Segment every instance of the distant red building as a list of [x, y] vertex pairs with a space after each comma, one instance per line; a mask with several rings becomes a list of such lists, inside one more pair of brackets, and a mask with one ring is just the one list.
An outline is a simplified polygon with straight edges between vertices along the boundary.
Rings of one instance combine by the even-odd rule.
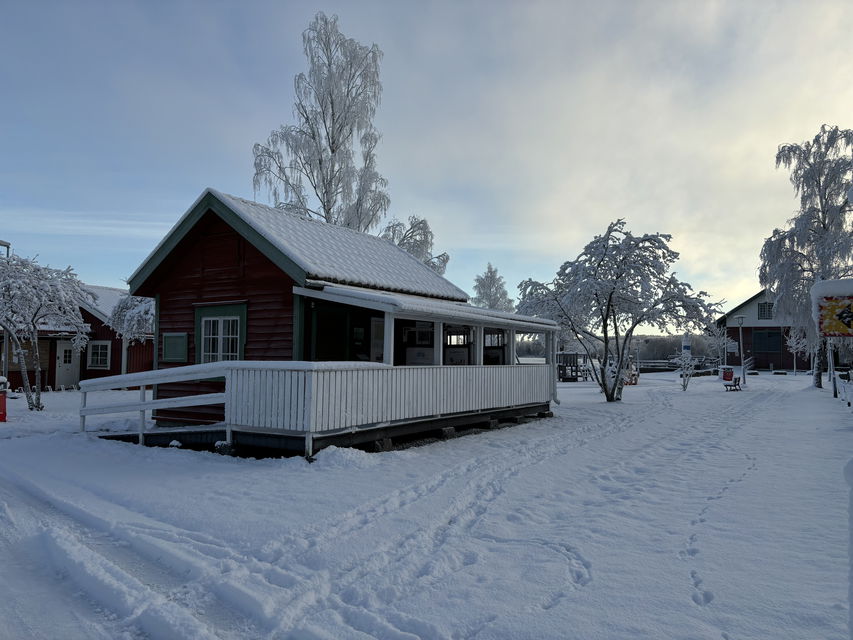
[[[95, 297], [94, 304], [81, 306], [80, 310], [84, 320], [90, 325], [89, 342], [82, 352], [75, 351], [71, 342], [72, 334], [60, 328], [46, 327], [39, 332], [39, 351], [42, 373], [42, 386], [56, 390], [74, 387], [82, 380], [139, 371], [150, 370], [153, 366], [153, 339], [148, 339], [141, 343], [128, 344], [117, 336], [115, 332], [107, 323], [114, 306], [128, 292], [121, 289], [91, 285], [84, 285]], [[22, 386], [22, 379], [16, 355], [10, 352], [9, 373], [10, 386], [14, 389]], [[30, 383], [34, 385], [33, 362], [28, 362], [28, 375]]]
[[[772, 300], [765, 290], [762, 290], [734, 308], [717, 321], [718, 326], [726, 326], [728, 337], [740, 344], [740, 326], [742, 328], [744, 356], [754, 358], [753, 368], [762, 370], [779, 369], [795, 369], [794, 355], [786, 347], [786, 340], [792, 326], [785, 318], [777, 317]], [[810, 365], [808, 356], [798, 355], [796, 361], [796, 369], [801, 370], [809, 369]], [[738, 367], [741, 363], [741, 354], [737, 352], [728, 352], [727, 363]], [[738, 316], [744, 317], [742, 325], [738, 323]]]

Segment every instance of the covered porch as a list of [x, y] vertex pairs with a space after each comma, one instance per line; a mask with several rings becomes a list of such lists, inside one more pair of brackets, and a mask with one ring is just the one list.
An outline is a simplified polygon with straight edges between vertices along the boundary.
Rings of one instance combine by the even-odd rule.
[[554, 323], [547, 320], [480, 308], [457, 302], [423, 298], [419, 296], [340, 285], [321, 284], [315, 287], [293, 287], [301, 308], [296, 339], [298, 353], [301, 344], [303, 359], [311, 361], [356, 361], [381, 363], [396, 366], [476, 366], [481, 365], [504, 366], [517, 364], [516, 347], [518, 334], [543, 334], [546, 350], [546, 363], [553, 364], [555, 360]]

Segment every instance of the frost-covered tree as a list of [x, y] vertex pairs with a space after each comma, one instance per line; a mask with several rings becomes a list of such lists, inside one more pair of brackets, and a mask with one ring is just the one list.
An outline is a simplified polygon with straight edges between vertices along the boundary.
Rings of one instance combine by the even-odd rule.
[[[691, 351], [686, 350], [682, 347], [672, 360], [676, 365], [679, 372], [679, 378], [682, 391], [686, 391], [692, 378], [696, 368], [696, 360]], [[691, 338], [686, 333], [684, 337]]]
[[808, 337], [804, 328], [799, 327], [789, 329], [785, 339], [787, 350], [793, 355], [794, 367], [794, 375], [796, 375], [797, 356], [809, 353], [811, 345]]
[[491, 263], [487, 263], [487, 269], [483, 274], [475, 277], [474, 284], [475, 295], [470, 302], [476, 306], [503, 311], [513, 311], [514, 307], [513, 301], [509, 297], [506, 288], [504, 278], [498, 275], [497, 269], [492, 266]]
[[433, 247], [434, 235], [427, 220], [416, 216], [409, 216], [408, 224], [393, 218], [383, 229], [380, 236], [405, 250], [438, 273], [443, 276], [450, 258], [446, 252], [441, 254], [433, 255]]
[[787, 317], [793, 326], [804, 327], [815, 357], [814, 382], [816, 387], [822, 387], [821, 374], [825, 343], [818, 338], [811, 319], [809, 291], [814, 282], [853, 276], [853, 208], [846, 195], [850, 185], [851, 159], [848, 154], [853, 145], [853, 130], [823, 125], [815, 138], [800, 144], [784, 144], [777, 149], [776, 168], [782, 166], [791, 171], [790, 180], [799, 199], [799, 208], [785, 229], [775, 229], [770, 237], [765, 240], [761, 252], [760, 281], [773, 295], [776, 315]]
[[108, 323], [116, 332], [119, 337], [126, 339], [130, 343], [141, 342], [154, 334], [154, 299], [145, 297], [127, 295], [120, 299], [113, 309]]
[[[39, 349], [39, 331], [46, 329], [60, 330], [64, 333], [70, 334], [73, 347], [79, 351], [84, 348], [88, 340], [89, 325], [85, 323], [80, 312], [80, 305], [94, 302], [92, 294], [85, 288], [71, 268], [56, 269], [40, 265], [34, 260], [12, 255], [7, 258], [0, 258], [0, 327], [7, 334], [18, 361], [29, 410], [42, 410], [41, 397], [41, 384], [42, 374]], [[34, 386], [29, 385], [27, 355], [33, 367]]]
[[725, 356], [731, 346], [736, 346], [737, 342], [732, 339], [728, 336], [728, 329], [726, 325], [722, 324], [721, 325], [713, 324], [706, 329], [704, 341], [716, 355], [719, 364], [723, 365], [725, 361]]
[[365, 46], [339, 32], [337, 16], [328, 17], [320, 11], [303, 34], [304, 51], [308, 62], [308, 71], [295, 76], [294, 125], [282, 125], [271, 133], [266, 144], [254, 144], [254, 189], [266, 186], [276, 207], [361, 231], [367, 231], [375, 227], [388, 209], [390, 200], [386, 190], [387, 182], [376, 170], [375, 150], [380, 138], [372, 123], [381, 95], [379, 75], [382, 53], [377, 45]]
[[641, 324], [654, 327], [661, 331], [697, 329], [701, 330], [709, 325], [712, 315], [719, 312], [719, 305], [706, 302], [706, 292], [694, 293], [690, 285], [677, 279], [671, 268], [679, 254], [669, 247], [670, 235], [657, 233], [635, 236], [625, 229], [625, 221], [621, 219], [611, 223], [603, 235], [594, 237], [575, 260], [564, 262], [551, 284], [527, 280], [520, 284], [519, 312], [553, 319], [563, 326], [569, 328], [591, 359], [598, 353], [602, 354], [592, 372], [608, 402], [620, 400], [624, 382], [622, 373], [628, 361], [634, 332]]

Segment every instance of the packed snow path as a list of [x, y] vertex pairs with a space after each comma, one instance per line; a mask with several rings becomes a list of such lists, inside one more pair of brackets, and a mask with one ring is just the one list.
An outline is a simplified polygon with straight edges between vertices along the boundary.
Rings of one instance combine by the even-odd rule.
[[[555, 418], [379, 455], [339, 449], [324, 450], [312, 466], [300, 459], [252, 461], [177, 450], [147, 449], [68, 433], [74, 426], [63, 403], [73, 406], [74, 394], [51, 394], [46, 415], [20, 415], [0, 430], [0, 492], [0, 637], [90, 638], [603, 638], [813, 639], [847, 637], [847, 488], [841, 472], [852, 452], [853, 413], [828, 393], [811, 389], [807, 376], [751, 376], [744, 393], [725, 393], [718, 380], [698, 377], [684, 393], [671, 375], [643, 375], [639, 386], [627, 389], [623, 403], [607, 404], [589, 384], [562, 384]], [[22, 437], [38, 430], [58, 433]]]

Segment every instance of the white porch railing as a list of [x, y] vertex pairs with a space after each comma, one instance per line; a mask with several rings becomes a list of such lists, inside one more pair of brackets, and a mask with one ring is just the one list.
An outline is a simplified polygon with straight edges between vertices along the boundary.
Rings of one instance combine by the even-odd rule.
[[[395, 367], [383, 364], [347, 362], [226, 361], [100, 378], [81, 382], [81, 430], [85, 429], [86, 416], [139, 411], [140, 417], [140, 443], [144, 440], [146, 411], [216, 404], [223, 404], [226, 438], [231, 443], [231, 429], [267, 429], [305, 434], [309, 453], [311, 434], [350, 429], [368, 428], [401, 421], [546, 403], [553, 399], [555, 380], [554, 365]], [[145, 386], [215, 378], [225, 380], [225, 392], [146, 401]], [[87, 404], [87, 392], [140, 385], [140, 402], [93, 406]]]

